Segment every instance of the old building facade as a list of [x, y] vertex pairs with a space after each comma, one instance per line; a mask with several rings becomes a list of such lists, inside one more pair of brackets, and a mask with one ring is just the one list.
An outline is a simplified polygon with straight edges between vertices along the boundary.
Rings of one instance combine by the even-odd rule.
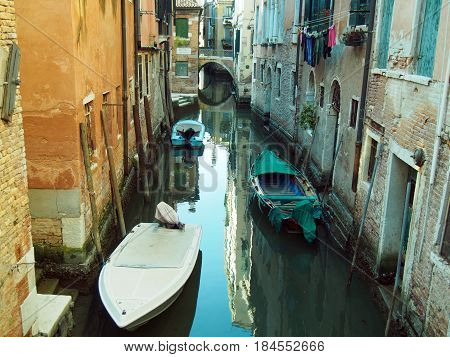
[[234, 0], [208, 0], [204, 2], [203, 33], [203, 35], [205, 40], [204, 47], [218, 51], [230, 51], [233, 47], [233, 35], [232, 18], [233, 14]]
[[235, 0], [233, 19], [234, 33], [234, 68], [238, 102], [249, 103], [251, 99], [252, 79], [253, 49], [253, 35], [252, 20], [254, 16], [255, 1]]
[[[449, 173], [450, 165], [448, 88], [449, 76], [448, 22], [450, 9], [442, 1], [399, 1], [378, 1], [377, 14], [378, 18], [374, 42], [365, 119], [364, 138], [359, 175], [356, 219], [360, 221], [363, 204], [367, 197], [368, 176], [373, 172], [374, 154], [377, 146], [382, 145], [379, 169], [376, 173], [373, 197], [370, 203], [364, 231], [366, 257], [376, 276], [395, 272], [400, 249], [401, 275], [401, 308], [398, 315], [411, 335], [428, 336], [446, 336], [449, 332], [449, 243], [450, 239], [449, 222]], [[408, 185], [411, 191], [407, 197]]]
[[[331, 234], [343, 248], [351, 248], [360, 223], [364, 224], [361, 261], [374, 277], [391, 276], [395, 272], [403, 225], [407, 241], [401, 259], [401, 309], [397, 315], [412, 335], [448, 335], [448, 329], [448, 243], [448, 180], [448, 74], [446, 70], [448, 63], [448, 8], [440, 1], [313, 1], [273, 1], [255, 2], [252, 108], [288, 142], [293, 144], [303, 156], [302, 166], [318, 189], [325, 189], [325, 205], [331, 225]], [[363, 213], [372, 177], [374, 186], [365, 221]], [[377, 146], [383, 144], [377, 170]], [[411, 197], [405, 198], [408, 182], [411, 189]], [[371, 32], [371, 11], [375, 26]], [[403, 219], [405, 206], [407, 219]]]
[[177, 93], [197, 94], [199, 85], [199, 42], [200, 18], [202, 11], [202, 7], [198, 4], [197, 0], [177, 0], [176, 7], [177, 16], [175, 21], [176, 33], [174, 44], [172, 67], [172, 92]]

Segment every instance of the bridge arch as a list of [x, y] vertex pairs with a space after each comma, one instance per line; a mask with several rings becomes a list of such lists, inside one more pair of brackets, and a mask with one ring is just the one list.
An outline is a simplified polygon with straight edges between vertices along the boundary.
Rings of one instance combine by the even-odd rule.
[[[219, 59], [202, 59], [202, 57], [199, 61], [199, 65], [198, 72], [200, 73], [203, 68], [210, 64], [214, 64], [218, 65], [225, 70], [226, 70], [234, 82], [236, 82], [236, 78], [234, 70], [232, 66]], [[234, 63], [231, 60], [231, 65]]]

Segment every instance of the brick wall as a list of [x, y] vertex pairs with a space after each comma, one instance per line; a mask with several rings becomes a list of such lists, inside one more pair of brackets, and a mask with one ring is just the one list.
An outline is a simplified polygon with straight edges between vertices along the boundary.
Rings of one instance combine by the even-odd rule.
[[[391, 173], [389, 158], [394, 154], [417, 172], [417, 181], [410, 232], [403, 271], [402, 298], [406, 305], [404, 318], [405, 324], [411, 334], [434, 336], [446, 336], [448, 327], [448, 282], [450, 269], [448, 263], [440, 254], [440, 234], [437, 230], [445, 223], [439, 213], [442, 206], [447, 198], [443, 195], [447, 181], [448, 162], [450, 162], [450, 149], [447, 142], [441, 142], [436, 178], [433, 190], [427, 201], [437, 117], [440, 104], [443, 86], [442, 82], [431, 82], [427, 85], [412, 81], [376, 73], [371, 76], [369, 84], [366, 131], [376, 132], [370, 126], [371, 120], [385, 128], [385, 135], [381, 136], [384, 143], [383, 155], [375, 182], [372, 200], [369, 206], [364, 232], [365, 249], [362, 256], [377, 275], [382, 261], [383, 244], [388, 240], [383, 233], [386, 210], [385, 204], [389, 194], [387, 188]], [[422, 167], [416, 167], [409, 157], [418, 148], [424, 149], [427, 161]], [[361, 183], [358, 188], [356, 218], [360, 219], [367, 191]], [[365, 159], [363, 154], [362, 165]]]
[[[177, 54], [177, 48], [173, 48], [173, 60], [171, 64], [172, 84], [172, 93], [197, 94], [199, 82], [199, 21], [198, 10], [185, 10], [179, 9], [177, 12], [177, 18], [188, 18], [189, 34], [189, 38], [190, 42], [188, 46], [191, 52], [190, 54]], [[179, 61], [188, 63], [188, 77], [178, 77], [175, 75], [176, 71], [176, 62]]]
[[[29, 331], [22, 331], [21, 305], [34, 287], [33, 281], [29, 281], [29, 277], [34, 275], [34, 264], [25, 265], [12, 269], [15, 264], [24, 262], [24, 258], [32, 253], [31, 237], [30, 233], [31, 224], [27, 192], [27, 180], [24, 141], [24, 134], [22, 122], [20, 93], [17, 89], [16, 109], [10, 123], [0, 120], [0, 253], [1, 260], [0, 271], [0, 336], [21, 336]], [[16, 38], [15, 14], [14, 1], [0, 0], [0, 43], [2, 54], [2, 61], [8, 60], [9, 46]], [[2, 70], [0, 75], [4, 77], [6, 73]]]

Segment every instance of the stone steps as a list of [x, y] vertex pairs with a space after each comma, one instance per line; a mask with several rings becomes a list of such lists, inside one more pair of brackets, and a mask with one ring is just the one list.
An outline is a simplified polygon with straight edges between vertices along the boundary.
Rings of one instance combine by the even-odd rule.
[[49, 295], [54, 295], [57, 290], [59, 282], [59, 279], [54, 278], [46, 279], [48, 278], [44, 278], [40, 280], [37, 286], [37, 288], [38, 294]]
[[58, 295], [67, 295], [72, 297], [72, 302], [74, 303], [76, 302], [79, 295], [79, 291], [77, 289], [69, 288], [59, 288], [57, 294]]

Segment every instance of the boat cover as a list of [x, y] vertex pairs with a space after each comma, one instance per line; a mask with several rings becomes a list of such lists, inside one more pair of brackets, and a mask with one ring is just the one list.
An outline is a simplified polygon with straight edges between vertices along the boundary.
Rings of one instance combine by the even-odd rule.
[[158, 224], [153, 224], [148, 228], [136, 231], [135, 236], [122, 249], [114, 260], [114, 266], [119, 267], [148, 269], [163, 268], [180, 268], [184, 266], [186, 256], [192, 245], [193, 239], [199, 234], [195, 230], [196, 226], [186, 226], [185, 230], [175, 230], [158, 227]]
[[155, 218], [159, 221], [164, 224], [174, 225], [178, 225], [180, 223], [178, 214], [177, 213], [173, 208], [166, 203], [162, 202], [158, 204], [156, 209]]
[[[281, 232], [283, 220], [287, 219], [292, 218], [299, 224], [302, 229], [304, 237], [311, 244], [316, 238], [316, 226], [315, 219], [318, 214], [316, 209], [309, 199], [305, 199], [297, 203], [295, 208], [290, 212], [284, 211], [279, 207], [275, 207], [270, 210], [269, 215], [269, 219], [271, 223], [275, 228], [277, 232]], [[320, 212], [319, 215], [320, 218]]]
[[273, 173], [283, 174], [290, 175], [297, 175], [300, 173], [292, 165], [285, 161], [281, 159], [273, 152], [269, 150], [264, 150], [256, 159], [253, 166], [251, 174], [255, 176]]

